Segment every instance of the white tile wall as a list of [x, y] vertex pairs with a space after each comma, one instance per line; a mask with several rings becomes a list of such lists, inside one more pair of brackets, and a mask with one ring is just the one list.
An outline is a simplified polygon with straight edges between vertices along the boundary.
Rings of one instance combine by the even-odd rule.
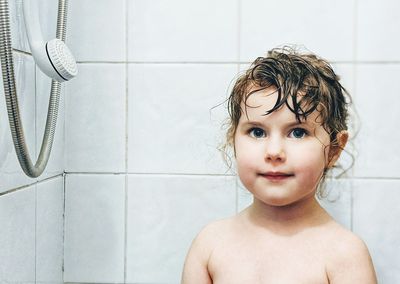
[[361, 236], [364, 240], [369, 248], [374, 263], [378, 278], [378, 283], [400, 283], [400, 238], [399, 240], [400, 230], [398, 225], [398, 221], [400, 214], [400, 210], [398, 205], [400, 189], [400, 180], [364, 179], [354, 181], [354, 202], [353, 214], [354, 232]]
[[395, 125], [400, 119], [400, 114], [397, 107], [398, 91], [392, 84], [397, 81], [400, 75], [400, 65], [396, 64], [386, 64], [382, 65], [372, 64], [361, 64], [357, 66], [357, 93], [355, 101], [361, 123], [359, 123], [360, 132], [356, 140], [356, 149], [359, 153], [359, 157], [357, 157], [355, 168], [355, 175], [358, 177], [400, 177], [400, 150], [399, 146], [400, 133], [396, 130]]
[[354, 18], [355, 0], [348, 1], [344, 0], [326, 2], [326, 1], [311, 0], [293, 1], [288, 0], [280, 1], [247, 0], [241, 2], [240, 35], [240, 60], [249, 61], [258, 56], [264, 55], [267, 50], [278, 45], [287, 44], [297, 44], [304, 45], [310, 50], [325, 57], [330, 60], [338, 61], [349, 60], [353, 59], [354, 38], [355, 34], [354, 27]]
[[35, 194], [36, 186], [34, 185], [10, 194], [8, 194], [0, 197], [0, 226], [1, 230], [0, 239], [0, 270], [0, 281], [3, 283], [35, 283]]
[[125, 66], [121, 64], [114, 64], [110, 65], [102, 64], [79, 64], [80, 75], [68, 83], [67, 87], [66, 104], [66, 120], [65, 124], [66, 130], [65, 138], [66, 156], [66, 172], [120, 172], [125, 170], [125, 103], [126, 99]]
[[201, 228], [213, 220], [228, 217], [234, 215], [236, 198], [234, 177], [213, 176], [176, 176], [128, 175], [128, 217], [127, 224], [128, 228], [127, 245], [127, 277], [126, 282], [133, 283], [179, 283], [186, 254], [192, 241]]
[[400, 9], [400, 5], [399, 1], [393, 0], [387, 0], [383, 1], [375, 0], [366, 0], [362, 1], [358, 1], [357, 12], [357, 60], [365, 61], [369, 61], [373, 60], [378, 61], [400, 61], [400, 54], [398, 51], [400, 47], [400, 42], [397, 36], [399, 32], [400, 20], [398, 16], [398, 10]]
[[160, 61], [164, 62], [179, 61], [234, 61], [238, 59], [238, 1], [223, 0], [217, 1], [208, 0], [198, 1], [173, 0], [167, 1], [157, 0], [153, 1], [139, 0], [127, 1], [128, 5], [128, 55], [129, 61]]
[[[393, 123], [398, 117], [394, 104], [388, 104], [387, 100], [396, 101], [394, 84], [398, 71], [397, 64], [375, 65], [359, 64], [353, 60], [399, 60], [396, 52], [398, 43], [395, 12], [398, 5], [394, 0], [339, 1], [326, 2], [314, 0], [282, 1], [239, 0], [235, 1], [147, 1], [141, 0], [95, 1], [70, 1], [67, 37], [78, 60], [95, 62], [81, 64], [79, 77], [67, 85], [65, 149], [67, 153], [66, 170], [70, 172], [89, 172], [91, 175], [67, 174], [67, 202], [66, 281], [87, 282], [124, 282], [124, 252], [126, 256], [126, 282], [179, 282], [182, 262], [189, 244], [202, 225], [212, 220], [236, 212], [251, 202], [251, 195], [229, 190], [236, 188], [235, 177], [211, 176], [227, 172], [216, 148], [223, 135], [219, 125], [226, 112], [223, 106], [209, 111], [227, 96], [229, 83], [236, 73], [240, 62], [248, 62], [277, 45], [288, 43], [300, 43], [325, 58], [335, 61], [334, 67], [355, 99], [362, 122], [362, 131], [355, 142], [355, 149], [361, 153], [354, 173], [359, 177], [397, 178], [392, 180], [362, 180], [355, 185], [355, 194], [352, 200], [352, 181], [346, 179], [343, 184], [334, 184], [331, 198], [340, 193], [340, 199], [333, 203], [322, 201], [324, 207], [342, 224], [360, 234], [371, 248], [381, 283], [398, 283], [396, 230], [391, 218], [386, 226], [385, 214], [398, 215], [396, 209], [371, 217], [370, 208], [378, 203], [391, 208], [398, 198], [396, 192], [398, 174], [397, 133]], [[123, 173], [128, 170], [128, 201], [124, 195], [124, 176], [94, 174], [98, 172]], [[364, 184], [372, 193], [369, 200], [359, 194]], [[124, 246], [124, 222], [127, 222], [127, 247]], [[42, 4], [41, 10], [50, 12], [52, 5]], [[124, 201], [129, 206], [124, 216]], [[128, 119], [124, 116], [128, 101]], [[390, 188], [381, 194], [377, 189]], [[148, 173], [164, 173], [168, 175], [152, 175]], [[124, 71], [128, 60], [128, 75]], [[198, 176], [190, 174], [205, 174], [210, 176]]]
[[[25, 138], [26, 143], [32, 160], [36, 158], [35, 145], [35, 81], [34, 64], [32, 58], [26, 55], [22, 55], [19, 53], [14, 53], [14, 70], [16, 81], [18, 101]], [[0, 141], [0, 192], [32, 183], [37, 180], [26, 177], [21, 168], [18, 162], [14, 147], [12, 141], [11, 131], [10, 130], [3, 85], [1, 83], [0, 100], [0, 132], [1, 136]]]
[[220, 106], [212, 110], [211, 109], [224, 101], [227, 96], [229, 83], [236, 73], [236, 65], [202, 64], [130, 64], [129, 69], [129, 111], [128, 134], [128, 172], [143, 173], [199, 173], [203, 174], [226, 173], [226, 168], [217, 149], [219, 143], [222, 139], [221, 123], [226, 114], [225, 106]]
[[77, 175], [69, 174], [66, 178], [65, 207], [65, 233], [64, 256], [64, 282], [116, 283], [124, 283], [124, 250], [125, 232], [124, 228], [125, 212], [125, 175]]
[[126, 13], [125, 0], [116, 0], [112, 1], [104, 0], [81, 0], [79, 1], [69, 1], [69, 15], [68, 22], [67, 41], [70, 45], [71, 50], [75, 57], [79, 61], [125, 61], [126, 56], [125, 15]]
[[64, 228], [63, 224], [64, 204], [64, 193], [63, 189], [64, 181], [63, 176], [58, 177], [37, 184], [36, 223], [36, 279], [37, 283], [63, 283], [63, 232]]

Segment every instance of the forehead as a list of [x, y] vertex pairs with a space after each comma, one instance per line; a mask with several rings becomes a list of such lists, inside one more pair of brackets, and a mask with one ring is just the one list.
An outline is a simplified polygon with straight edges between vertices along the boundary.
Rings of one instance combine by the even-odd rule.
[[[296, 114], [290, 109], [293, 109], [293, 103], [290, 98], [279, 108], [274, 111], [274, 112], [267, 114], [268, 111], [274, 108], [278, 101], [278, 97], [279, 95], [276, 87], [272, 86], [265, 89], [257, 91], [259, 89], [255, 88], [251, 89], [247, 98], [243, 98], [241, 105], [241, 114], [240, 121], [256, 120], [272, 118], [279, 116], [281, 120], [286, 120], [291, 121], [296, 120]], [[306, 119], [300, 118], [301, 122], [308, 122], [316, 124], [321, 126], [322, 122], [320, 112], [318, 109], [307, 115]], [[298, 96], [302, 96], [300, 93]]]

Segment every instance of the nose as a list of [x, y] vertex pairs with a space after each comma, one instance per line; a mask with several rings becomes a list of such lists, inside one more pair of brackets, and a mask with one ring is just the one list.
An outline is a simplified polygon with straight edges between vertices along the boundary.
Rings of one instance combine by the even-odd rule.
[[269, 162], [284, 162], [286, 159], [286, 153], [284, 145], [284, 143], [280, 138], [276, 137], [274, 138], [270, 137], [269, 141], [266, 143], [265, 156], [265, 160]]

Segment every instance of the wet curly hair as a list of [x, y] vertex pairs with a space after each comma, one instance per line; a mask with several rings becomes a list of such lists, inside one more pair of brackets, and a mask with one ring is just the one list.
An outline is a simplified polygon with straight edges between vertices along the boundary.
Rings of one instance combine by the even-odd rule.
[[[338, 147], [337, 134], [342, 131], [348, 129], [349, 105], [351, 101], [350, 95], [340, 82], [340, 78], [334, 71], [331, 65], [325, 60], [312, 53], [301, 53], [291, 46], [280, 47], [269, 50], [266, 57], [258, 57], [251, 65], [236, 81], [227, 101], [229, 117], [227, 125], [226, 142], [223, 148], [233, 147], [235, 153], [234, 138], [241, 115], [247, 112], [241, 108], [243, 102], [247, 110], [247, 100], [254, 93], [272, 87], [276, 87], [277, 99], [274, 106], [264, 114], [267, 115], [279, 109], [285, 104], [292, 111], [299, 122], [304, 120], [316, 110], [320, 113], [318, 118], [329, 135], [331, 147]], [[317, 193], [321, 198], [324, 191], [321, 186], [324, 182], [328, 169], [325, 169]]]

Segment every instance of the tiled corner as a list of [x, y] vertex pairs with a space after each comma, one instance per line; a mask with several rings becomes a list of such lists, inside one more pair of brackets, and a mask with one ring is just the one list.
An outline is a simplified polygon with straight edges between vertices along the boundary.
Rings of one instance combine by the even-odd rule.
[[258, 56], [264, 55], [266, 51], [279, 45], [290, 44], [298, 44], [303, 45], [311, 51], [321, 55], [330, 60], [336, 61], [353, 60], [354, 39], [355, 35], [354, 24], [355, 0], [348, 1], [342, 0], [331, 2], [326, 2], [315, 0], [293, 1], [288, 0], [278, 1], [247, 0], [241, 1], [240, 48], [240, 60], [249, 61]]
[[400, 47], [400, 42], [398, 39], [397, 35], [399, 31], [400, 21], [398, 14], [400, 7], [400, 2], [395, 0], [387, 0], [383, 1], [375, 0], [370, 0], [366, 1], [358, 1], [357, 8], [357, 60], [364, 61], [400, 61], [400, 55], [398, 51]]
[[[44, 179], [48, 177], [60, 174], [64, 171], [65, 166], [64, 165], [64, 120], [65, 112], [64, 103], [66, 94], [64, 84], [62, 84], [61, 88], [57, 119], [54, 139], [48, 163], [45, 170], [39, 179]], [[36, 150], [39, 155], [42, 144], [45, 131], [50, 96], [51, 84], [52, 80], [39, 70], [39, 68], [36, 68], [36, 143]]]
[[221, 127], [227, 115], [226, 107], [222, 104], [227, 97], [229, 84], [237, 71], [236, 64], [129, 64], [129, 88], [128, 153], [128, 170], [132, 173], [171, 173], [224, 174], [226, 170], [221, 154], [217, 148], [224, 140], [224, 132]]
[[126, 97], [125, 66], [122, 64], [79, 64], [79, 76], [66, 84], [65, 141], [65, 167], [67, 172], [120, 172], [125, 170], [125, 107]]
[[400, 74], [400, 65], [396, 64], [359, 64], [357, 67], [357, 94], [355, 100], [355, 104], [359, 117], [359, 127], [360, 131], [355, 139], [355, 149], [359, 152], [355, 165], [355, 177], [381, 177], [396, 178], [400, 177], [399, 165], [400, 163], [400, 149], [398, 145], [400, 134], [397, 130], [396, 122], [400, 120], [400, 115], [396, 101], [398, 100], [398, 91], [393, 86], [393, 82], [397, 81]]
[[112, 1], [104, 0], [97, 0], [94, 2], [91, 0], [81, 0], [79, 1], [69, 1], [67, 38], [66, 41], [75, 57], [79, 61], [117, 61], [121, 62], [126, 60], [126, 38], [125, 34], [126, 22], [125, 15], [126, 13], [125, 0], [116, 0]]
[[3, 283], [35, 283], [35, 192], [35, 185], [1, 196], [0, 197], [0, 226], [1, 230], [0, 239], [0, 281]]
[[227, 61], [231, 62], [238, 59], [238, 1], [223, 0], [217, 1], [208, 0], [198, 1], [171, 0], [166, 2], [161, 0], [150, 1], [143, 0], [127, 1], [128, 7], [128, 61], [167, 62], [196, 61], [211, 61], [216, 62]]
[[[14, 53], [14, 71], [16, 80], [17, 94], [22, 123], [24, 132], [25, 140], [32, 160], [36, 158], [35, 145], [35, 83], [34, 64], [33, 59], [29, 56], [18, 53]], [[35, 179], [28, 178], [22, 170], [20, 166], [17, 158], [12, 140], [3, 86], [1, 79], [0, 100], [0, 187], [0, 192], [15, 188], [35, 182]]]
[[124, 283], [124, 250], [125, 232], [124, 227], [125, 221], [125, 175], [79, 175], [67, 174], [65, 180], [65, 232], [64, 255], [64, 282], [116, 283]]
[[232, 216], [235, 212], [236, 195], [234, 178], [221, 176], [177, 176], [129, 175], [128, 180], [128, 209], [127, 224], [128, 228], [127, 243], [127, 262], [126, 283], [179, 283], [183, 267], [184, 260], [192, 241], [202, 227], [214, 220]]
[[396, 179], [388, 180], [378, 179], [355, 180], [353, 219], [353, 226], [354, 232], [360, 236], [366, 243], [370, 251], [377, 274], [379, 283], [400, 283], [400, 238], [399, 240], [400, 230], [398, 225], [398, 221], [400, 214], [400, 209], [399, 205], [400, 199], [400, 180]]
[[37, 283], [52, 283], [63, 284], [63, 253], [64, 207], [64, 193], [63, 188], [64, 180], [62, 176], [42, 182], [37, 184], [36, 224], [36, 279]]

